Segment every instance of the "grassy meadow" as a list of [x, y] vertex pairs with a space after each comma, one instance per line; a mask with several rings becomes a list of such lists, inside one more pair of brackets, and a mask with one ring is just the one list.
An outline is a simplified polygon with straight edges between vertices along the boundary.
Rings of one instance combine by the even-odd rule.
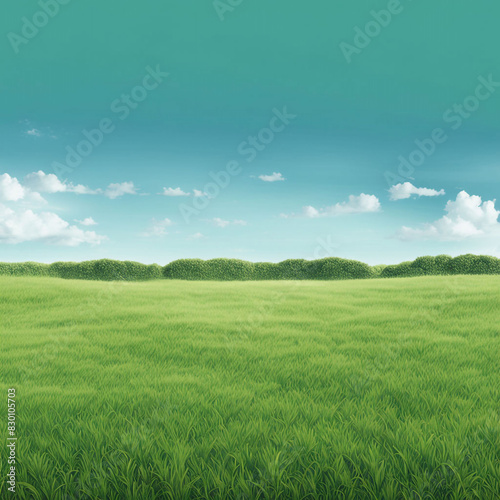
[[6, 490], [6, 447], [1, 454], [0, 498], [29, 499], [354, 499], [499, 499], [500, 483], [500, 276], [428, 276], [424, 277], [341, 281], [196, 282], [169, 280], [142, 282], [99, 282], [40, 277], [0, 277], [1, 385], [6, 436], [7, 388], [16, 387], [18, 476], [15, 496]]

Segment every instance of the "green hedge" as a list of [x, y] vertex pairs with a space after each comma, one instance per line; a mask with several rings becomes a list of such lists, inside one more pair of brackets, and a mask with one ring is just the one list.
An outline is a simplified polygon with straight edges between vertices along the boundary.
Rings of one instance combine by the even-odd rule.
[[375, 276], [375, 273], [370, 266], [364, 263], [356, 261], [337, 258], [324, 258], [324, 259], [312, 261], [308, 263], [308, 279], [323, 280], [338, 280], [361, 279], [367, 279]]
[[396, 265], [386, 266], [382, 271], [380, 277], [409, 277], [431, 275], [488, 274], [500, 274], [500, 259], [488, 256], [480, 256], [471, 254], [467, 254], [453, 258], [446, 255], [418, 257], [414, 262], [406, 262]]
[[49, 265], [45, 264], [32, 262], [14, 263], [0, 263], [0, 275], [17, 276], [49, 276]]
[[292, 259], [277, 263], [254, 263], [233, 259], [216, 259], [205, 261], [197, 259], [183, 259], [175, 261], [165, 266], [163, 273], [165, 278], [172, 279], [199, 280], [238, 281], [251, 280], [329, 280], [352, 279], [363, 279], [372, 277], [376, 274], [367, 264], [338, 258], [328, 258], [315, 261], [308, 261], [301, 259]]
[[58, 262], [54, 263], [49, 266], [49, 276], [58, 277], [68, 279], [79, 279], [109, 281], [140, 281], [158, 279], [162, 279], [162, 268], [156, 264], [148, 265], [135, 262], [125, 261], [117, 261], [106, 259], [92, 261], [86, 261], [78, 263], [70, 262]]
[[311, 261], [300, 259], [291, 259], [276, 263], [261, 262], [255, 263], [234, 259], [214, 259], [205, 261], [200, 259], [182, 259], [174, 261], [163, 267], [155, 264], [147, 265], [135, 262], [104, 259], [80, 262], [57, 262], [50, 265], [32, 262], [16, 263], [0, 263], [0, 275], [15, 276], [48, 276], [69, 279], [99, 280], [106, 281], [140, 281], [162, 279], [231, 281], [266, 280], [337, 280], [423, 276], [434, 275], [481, 274], [500, 274], [500, 259], [493, 257], [468, 254], [453, 258], [446, 255], [420, 257], [411, 262], [404, 262], [397, 265], [378, 265], [372, 267], [362, 262], [338, 258], [328, 258]]
[[220, 281], [239, 280], [252, 280], [254, 273], [253, 263], [235, 259], [221, 259], [223, 258], [205, 261], [198, 259], [181, 259], [164, 266], [163, 271], [164, 278], [171, 279], [198, 280], [216, 280]]

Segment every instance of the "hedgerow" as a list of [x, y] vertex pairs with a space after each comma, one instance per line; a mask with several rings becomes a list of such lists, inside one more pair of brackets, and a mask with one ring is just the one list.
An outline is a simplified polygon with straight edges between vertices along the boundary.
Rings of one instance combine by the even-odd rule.
[[375, 274], [369, 265], [357, 261], [338, 258], [326, 258], [308, 262], [308, 279], [329, 280], [367, 279], [373, 277]]
[[381, 277], [409, 277], [429, 275], [448, 275], [481, 274], [500, 274], [500, 259], [489, 256], [481, 256], [470, 254], [455, 257], [455, 258], [445, 255], [420, 257], [411, 262], [404, 262], [400, 264], [388, 266], [383, 269], [381, 273]]
[[49, 265], [47, 264], [32, 262], [24, 262], [20, 263], [0, 263], [0, 275], [21, 276], [49, 276]]
[[156, 264], [148, 265], [135, 262], [123, 261], [117, 261], [106, 259], [92, 261], [86, 261], [78, 263], [70, 262], [58, 262], [54, 263], [49, 266], [49, 276], [58, 277], [68, 279], [76, 279], [110, 281], [142, 281], [162, 278], [162, 268]]
[[263, 262], [258, 262], [253, 264], [254, 272], [253, 271], [254, 280], [277, 280], [281, 279], [280, 276], [278, 267], [275, 263]]
[[471, 254], [466, 254], [450, 260], [450, 269], [453, 274], [500, 274], [500, 259], [488, 256], [479, 256]]
[[170, 263], [163, 267], [163, 276], [168, 279], [195, 280], [204, 280], [207, 274], [206, 269], [206, 261], [199, 259], [180, 259]]
[[372, 270], [374, 274], [374, 277], [379, 277], [383, 271], [387, 266], [388, 265], [381, 264], [379, 265], [372, 266]]
[[403, 277], [468, 274], [500, 274], [500, 258], [467, 254], [455, 258], [445, 255], [419, 257], [413, 261], [405, 262], [395, 265], [378, 265], [372, 267], [362, 262], [333, 257], [310, 261], [302, 259], [291, 259], [276, 263], [261, 262], [255, 263], [241, 260], [224, 258], [207, 260], [195, 259], [182, 259], [174, 261], [162, 267], [156, 264], [147, 265], [136, 262], [105, 259], [80, 262], [56, 262], [51, 265], [33, 262], [13, 263], [0, 263], [0, 275], [15, 276], [45, 276], [69, 279], [112, 281], [141, 281], [161, 279], [229, 281], [270, 280], [338, 280]]

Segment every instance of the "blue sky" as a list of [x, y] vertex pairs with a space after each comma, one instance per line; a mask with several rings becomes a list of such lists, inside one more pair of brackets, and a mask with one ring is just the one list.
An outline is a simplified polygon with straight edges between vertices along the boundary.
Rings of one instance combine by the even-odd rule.
[[[28, 25], [41, 17], [42, 5], [10, 5], [0, 25], [4, 37], [0, 50], [6, 71], [1, 87], [5, 105], [0, 122], [0, 261], [76, 261], [104, 257], [162, 263], [185, 257], [230, 257], [261, 261], [338, 256], [362, 260], [372, 264], [397, 262], [428, 254], [483, 253], [500, 256], [497, 192], [499, 177], [498, 115], [500, 103], [500, 73], [497, 67], [498, 36], [491, 5], [481, 1], [472, 9], [462, 1], [444, 5], [404, 2], [387, 18], [390, 3], [366, 1], [340, 7], [323, 0], [306, 9], [283, 2], [242, 2], [239, 6], [218, 10], [211, 1], [201, 6], [154, 1], [122, 11], [114, 1], [104, 6], [92, 0], [85, 4], [65, 3], [31, 39]], [[81, 152], [82, 161], [67, 162], [68, 150]], [[225, 185], [215, 187], [214, 176]]]

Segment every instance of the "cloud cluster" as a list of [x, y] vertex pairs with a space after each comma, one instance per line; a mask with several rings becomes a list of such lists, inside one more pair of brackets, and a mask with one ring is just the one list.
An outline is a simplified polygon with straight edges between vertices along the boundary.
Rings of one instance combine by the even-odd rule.
[[133, 182], [124, 182], [120, 183], [113, 183], [108, 186], [104, 192], [105, 196], [111, 199], [115, 199], [122, 196], [126, 194], [133, 195], [137, 194], [137, 188], [135, 187]]
[[75, 193], [81, 195], [103, 195], [111, 199], [117, 198], [126, 194], [137, 195], [137, 189], [132, 182], [112, 183], [104, 190], [99, 188], [94, 190], [80, 184], [75, 185], [66, 181], [62, 181], [54, 174], [47, 174], [40, 170], [26, 175], [21, 183], [17, 178], [11, 176], [7, 173], [0, 175], [0, 201], [17, 201], [23, 199], [30, 201], [46, 202], [40, 194], [49, 194], [65, 192]]
[[195, 189], [194, 188], [192, 193], [191, 193], [183, 191], [180, 187], [175, 188], [167, 187], [169, 188], [164, 187], [162, 193], [158, 193], [161, 195], [171, 197], [182, 197], [195, 196], [193, 197], [207, 196], [207, 194], [202, 191]]
[[148, 230], [141, 235], [147, 237], [158, 237], [168, 235], [167, 228], [173, 225], [173, 223], [170, 219], [166, 218], [162, 220], [153, 219], [153, 220]]
[[199, 232], [197, 232], [187, 237], [188, 240], [198, 240], [203, 239], [205, 238], [203, 234]]
[[9, 174], [5, 173], [0, 176], [0, 201], [17, 201], [24, 198], [26, 194], [25, 188], [20, 184], [17, 178], [12, 178]]
[[55, 244], [71, 246], [76, 246], [82, 243], [88, 243], [94, 245], [99, 244], [106, 238], [97, 234], [93, 231], [84, 231], [76, 226], [72, 225], [60, 218], [57, 214], [49, 212], [36, 213], [31, 210], [22, 209], [18, 210], [14, 210], [3, 205], [0, 205], [0, 243], [4, 243], [15, 244], [28, 241], [41, 241], [50, 244]]
[[358, 196], [350, 195], [348, 201], [335, 204], [335, 205], [319, 209], [312, 206], [304, 206], [300, 215], [281, 215], [286, 218], [300, 216], [308, 218], [315, 218], [341, 215], [348, 214], [379, 212], [381, 206], [378, 198], [374, 195], [370, 195], [362, 193]]
[[[75, 185], [59, 180], [55, 174], [46, 174], [42, 171], [27, 174], [21, 182], [7, 173], [0, 174], [0, 202], [14, 204], [12, 207], [0, 203], [0, 243], [17, 244], [17, 243], [38, 241], [50, 244], [76, 246], [85, 243], [93, 245], [99, 244], [107, 238], [92, 231], [86, 231], [64, 220], [56, 214], [49, 211], [35, 212], [19, 202], [47, 203], [40, 193], [49, 194], [64, 192], [71, 192], [81, 194], [106, 194], [99, 190], [92, 190], [82, 185]], [[90, 216], [76, 223], [85, 226], [95, 225], [96, 223]]]
[[80, 225], [87, 226], [97, 225], [97, 223], [92, 217], [88, 217], [82, 220], [76, 220], [74, 221], [80, 224]]
[[271, 182], [284, 181], [286, 180], [281, 173], [274, 172], [270, 175], [259, 175], [258, 178], [263, 181], [267, 182]]
[[461, 240], [471, 237], [489, 235], [498, 232], [500, 228], [500, 224], [498, 220], [500, 213], [495, 207], [495, 200], [483, 202], [481, 196], [469, 195], [466, 191], [461, 191], [457, 196], [455, 201], [449, 200], [445, 208], [446, 215], [434, 222], [425, 224], [420, 228], [411, 228], [404, 226], [399, 230], [396, 236], [403, 241], [422, 239], [453, 240]]
[[217, 227], [224, 228], [230, 225], [235, 225], [246, 226], [247, 222], [243, 220], [232, 220], [234, 221], [225, 220], [217, 217], [209, 220], [207, 221]]
[[81, 184], [75, 185], [71, 183], [61, 181], [55, 174], [46, 174], [40, 170], [41, 171], [31, 173], [25, 176], [23, 183], [24, 186], [33, 192], [51, 194], [61, 192], [72, 192], [78, 194], [101, 194], [103, 190], [99, 189], [93, 190]]
[[397, 184], [392, 186], [389, 190], [391, 200], [395, 201], [409, 198], [413, 195], [420, 197], [433, 197], [438, 196], [445, 195], [445, 191], [442, 189], [438, 191], [434, 189], [426, 188], [418, 188], [409, 182]]

